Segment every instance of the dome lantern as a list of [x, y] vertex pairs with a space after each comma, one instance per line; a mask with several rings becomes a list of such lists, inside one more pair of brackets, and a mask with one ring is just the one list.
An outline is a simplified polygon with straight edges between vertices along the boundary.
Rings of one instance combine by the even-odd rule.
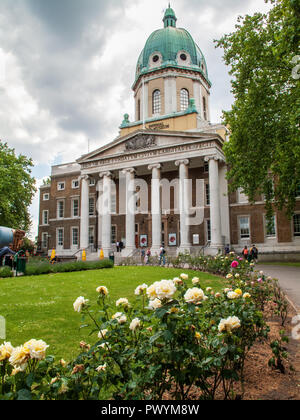
[[177, 19], [174, 11], [170, 6], [170, 2], [168, 8], [166, 11], [163, 19], [164, 25], [165, 28], [170, 27], [176, 27], [176, 25]]

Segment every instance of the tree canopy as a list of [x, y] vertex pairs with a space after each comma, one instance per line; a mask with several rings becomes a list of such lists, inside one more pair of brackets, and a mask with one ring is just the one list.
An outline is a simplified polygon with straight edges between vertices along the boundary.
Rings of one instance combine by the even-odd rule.
[[29, 229], [31, 222], [28, 208], [31, 203], [33, 196], [36, 191], [35, 184], [35, 180], [31, 175], [31, 169], [33, 165], [32, 160], [22, 155], [16, 156], [14, 149], [10, 149], [6, 143], [3, 143], [0, 139], [0, 225], [8, 227], [22, 229], [26, 231]]
[[217, 41], [217, 47], [224, 48], [224, 61], [230, 68], [230, 73], [233, 77], [232, 82], [232, 90], [235, 101], [230, 111], [224, 112], [224, 122], [231, 131], [230, 139], [224, 149], [229, 168], [228, 175], [232, 189], [242, 188], [252, 202], [257, 194], [265, 194], [268, 212], [272, 212], [272, 202], [278, 209], [285, 209], [289, 216], [294, 212], [296, 195], [300, 185], [300, 143], [299, 128], [300, 106], [300, 54], [299, 50], [300, 30], [300, 0], [265, 0], [273, 4], [268, 14], [257, 13], [252, 16], [239, 17], [235, 32], [229, 34]]

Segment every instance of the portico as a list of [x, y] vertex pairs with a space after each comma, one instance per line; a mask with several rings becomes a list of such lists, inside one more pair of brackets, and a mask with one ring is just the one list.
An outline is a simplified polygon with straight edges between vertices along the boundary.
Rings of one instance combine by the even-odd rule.
[[[158, 254], [162, 241], [162, 230], [165, 223], [169, 234], [173, 233], [176, 237], [176, 252], [190, 252], [206, 246], [205, 251], [214, 254], [224, 247], [224, 237], [229, 241], [229, 220], [228, 231], [221, 226], [221, 195], [228, 192], [219, 189], [219, 166], [225, 165], [222, 150], [223, 139], [217, 134], [183, 133], [162, 131], [156, 132], [144, 130], [125, 137], [81, 158], [78, 162], [81, 166], [81, 214], [80, 247], [87, 245], [88, 177], [98, 177], [98, 223], [100, 234], [97, 245], [102, 248], [106, 257], [115, 248], [111, 240], [112, 222], [111, 200], [112, 192], [112, 184], [116, 184], [118, 211], [116, 215], [125, 226], [125, 235], [117, 240], [124, 240], [125, 248], [123, 252], [124, 256], [134, 255], [141, 238], [136, 234], [137, 217], [142, 220], [147, 247], [151, 247], [152, 255]], [[199, 227], [205, 223], [205, 217], [210, 220], [211, 238], [201, 238], [205, 229]], [[191, 228], [200, 238], [199, 243], [192, 241]], [[168, 229], [170, 219], [176, 222], [176, 227]], [[170, 239], [165, 236], [163, 245], [168, 248]], [[148, 190], [137, 194], [137, 187]], [[210, 190], [209, 206], [205, 193]], [[169, 193], [169, 205], [163, 204]], [[137, 198], [145, 200], [149, 202], [138, 203]], [[195, 212], [201, 217], [195, 221]], [[197, 182], [203, 186], [196, 189]], [[209, 170], [205, 179], [205, 169]], [[204, 186], [205, 181], [210, 188]]]

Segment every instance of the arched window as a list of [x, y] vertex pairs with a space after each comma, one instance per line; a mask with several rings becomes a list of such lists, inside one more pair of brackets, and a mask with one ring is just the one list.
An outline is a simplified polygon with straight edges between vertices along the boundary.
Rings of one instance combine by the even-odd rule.
[[187, 89], [181, 89], [180, 97], [180, 101], [181, 111], [185, 111], [188, 108], [189, 104], [189, 93]]
[[152, 105], [153, 103], [152, 109], [153, 107], [153, 114], [160, 114], [161, 110], [161, 95], [160, 90], [156, 90], [153, 92]]
[[141, 103], [140, 99], [138, 99], [137, 108], [137, 120], [140, 121], [141, 119]]
[[203, 99], [203, 112], [204, 120], [207, 120], [207, 109], [206, 100], [204, 96]]

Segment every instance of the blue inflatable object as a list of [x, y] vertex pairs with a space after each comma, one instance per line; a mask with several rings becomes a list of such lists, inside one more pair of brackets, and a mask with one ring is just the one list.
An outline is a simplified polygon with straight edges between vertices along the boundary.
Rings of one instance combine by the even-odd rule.
[[13, 239], [14, 233], [13, 229], [5, 227], [0, 227], [0, 249], [13, 243]]
[[15, 255], [16, 253], [9, 248], [7, 247], [3, 247], [5, 248], [0, 249], [0, 258], [7, 255]]

